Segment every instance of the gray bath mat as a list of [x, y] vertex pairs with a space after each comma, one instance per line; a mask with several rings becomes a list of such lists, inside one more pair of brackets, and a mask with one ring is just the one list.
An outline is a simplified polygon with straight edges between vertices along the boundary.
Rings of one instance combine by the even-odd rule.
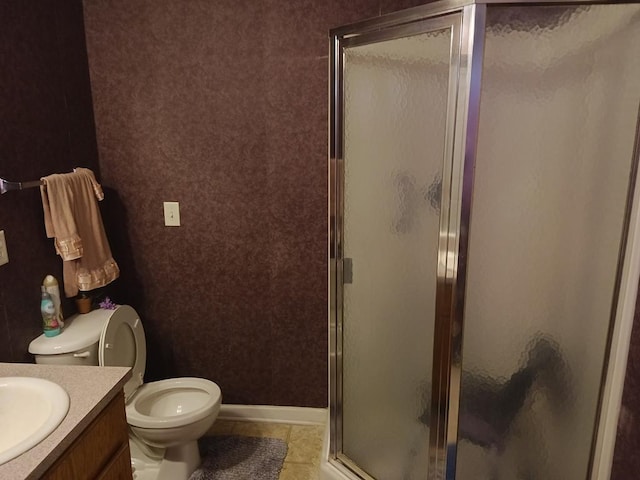
[[190, 476], [189, 480], [277, 480], [287, 452], [287, 443], [280, 439], [237, 436], [213, 436], [200, 438], [199, 444], [202, 457], [202, 465]]

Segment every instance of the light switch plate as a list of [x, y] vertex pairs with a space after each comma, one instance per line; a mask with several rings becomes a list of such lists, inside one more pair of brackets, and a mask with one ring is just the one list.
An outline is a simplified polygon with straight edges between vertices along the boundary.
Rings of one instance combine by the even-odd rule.
[[9, 262], [4, 232], [4, 230], [0, 230], [0, 265], [3, 265]]
[[180, 226], [180, 221], [179, 202], [164, 202], [164, 214], [165, 226]]

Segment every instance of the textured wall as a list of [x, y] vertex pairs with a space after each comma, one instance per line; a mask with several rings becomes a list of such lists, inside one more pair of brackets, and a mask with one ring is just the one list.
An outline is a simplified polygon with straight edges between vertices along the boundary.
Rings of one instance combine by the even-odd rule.
[[636, 303], [636, 311], [630, 341], [630, 351], [628, 359], [622, 403], [618, 426], [615, 451], [611, 476], [611, 480], [628, 480], [637, 477], [637, 473], [640, 469], [640, 429], [640, 296]]
[[[83, 166], [98, 171], [96, 146], [83, 27], [82, 6], [80, 1], [41, 1], [21, 2], [1, 0], [0, 7], [0, 116], [2, 123], [0, 130], [0, 176], [15, 181], [35, 180], [50, 173], [71, 171], [72, 167]], [[42, 331], [39, 308], [41, 283], [46, 274], [51, 273], [62, 279], [61, 260], [56, 256], [52, 240], [46, 238], [39, 189], [7, 192], [0, 199], [0, 229], [5, 231], [10, 263], [0, 267], [0, 361], [33, 361], [27, 351], [28, 343]], [[70, 312], [73, 307], [66, 302], [65, 311]]]
[[[85, 0], [85, 20], [100, 159], [104, 185], [116, 189], [123, 228], [122, 246], [113, 245], [127, 288], [116, 300], [132, 303], [142, 314], [149, 344], [148, 379], [191, 374], [212, 379], [221, 386], [226, 403], [320, 406], [327, 405], [327, 110], [328, 28], [372, 16], [394, 8], [372, 0], [356, 2], [336, 0], [293, 2], [286, 0], [251, 1]], [[182, 227], [163, 227], [162, 201], [180, 201]], [[124, 264], [117, 251], [132, 253]]]

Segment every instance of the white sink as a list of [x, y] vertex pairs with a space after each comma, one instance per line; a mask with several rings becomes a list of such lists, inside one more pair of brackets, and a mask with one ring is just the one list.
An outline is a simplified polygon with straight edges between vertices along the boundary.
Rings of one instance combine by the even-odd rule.
[[38, 444], [50, 434], [63, 420], [69, 410], [69, 398], [67, 392], [57, 384], [44, 379], [28, 377], [0, 377], [0, 465], [12, 459]]

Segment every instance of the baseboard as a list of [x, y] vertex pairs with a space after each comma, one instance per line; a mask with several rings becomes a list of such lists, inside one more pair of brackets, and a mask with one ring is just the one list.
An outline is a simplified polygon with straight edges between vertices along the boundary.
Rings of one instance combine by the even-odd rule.
[[222, 404], [217, 418], [223, 420], [260, 422], [271, 423], [281, 423], [306, 425], [315, 424], [325, 424], [328, 410], [324, 408], [296, 407], [286, 406], [251, 405]]

